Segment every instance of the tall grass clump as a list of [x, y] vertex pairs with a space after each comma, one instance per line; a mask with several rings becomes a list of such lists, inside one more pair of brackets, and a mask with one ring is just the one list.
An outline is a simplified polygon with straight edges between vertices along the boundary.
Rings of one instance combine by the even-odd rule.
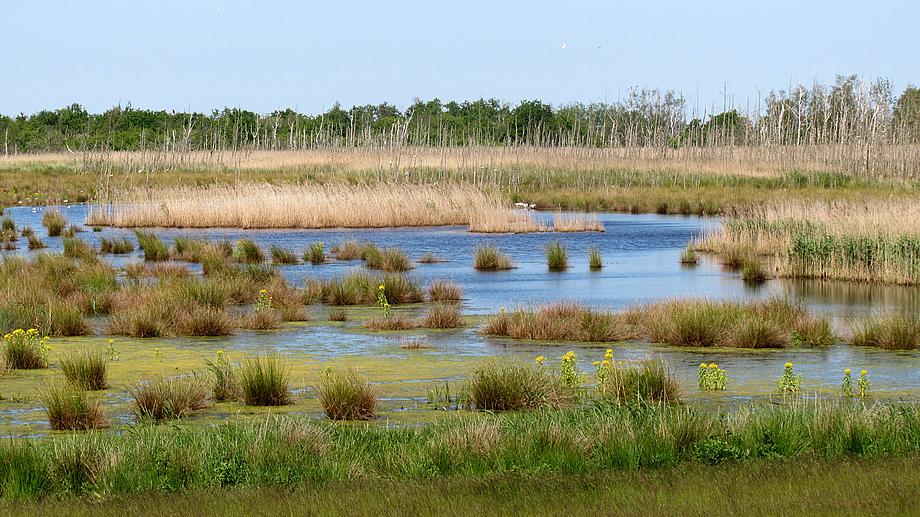
[[4, 335], [4, 355], [8, 369], [40, 369], [48, 367], [48, 358], [51, 348], [46, 342], [46, 338], [41, 338], [38, 330], [32, 328], [27, 330], [17, 329], [8, 334]]
[[419, 325], [406, 316], [401, 314], [394, 314], [387, 316], [370, 318], [362, 321], [362, 327], [370, 330], [385, 331], [407, 330], [415, 328]]
[[60, 210], [52, 209], [44, 212], [42, 219], [42, 225], [47, 228], [49, 237], [53, 237], [60, 236], [66, 226], [67, 222], [66, 218]]
[[426, 291], [427, 296], [430, 301], [439, 302], [459, 302], [463, 296], [463, 288], [456, 281], [452, 280], [435, 279], [427, 286]]
[[244, 239], [237, 241], [236, 246], [233, 252], [233, 257], [239, 262], [249, 264], [259, 264], [265, 262], [265, 257], [263, 252], [259, 246], [255, 242], [250, 239]]
[[499, 250], [495, 245], [489, 243], [487, 244], [478, 244], [474, 252], [474, 268], [482, 270], [497, 270], [510, 269], [514, 267], [510, 257]]
[[516, 339], [559, 341], [609, 342], [631, 340], [635, 335], [635, 331], [624, 315], [591, 309], [574, 302], [560, 301], [540, 305], [535, 308], [528, 309], [523, 307], [513, 311], [505, 311], [503, 307], [499, 312], [488, 317], [480, 330], [483, 334], [506, 336]]
[[[310, 244], [309, 248], [305, 251], [303, 256], [304, 260], [309, 262], [314, 265], [318, 265], [324, 263], [326, 260], [326, 256], [323, 242], [318, 242], [318, 241]], [[344, 255], [348, 253], [343, 253]]]
[[588, 256], [589, 268], [592, 270], [597, 270], [603, 268], [603, 261], [602, 254], [600, 250], [597, 246], [590, 246], [588, 249]]
[[217, 402], [232, 401], [240, 399], [242, 395], [242, 388], [236, 370], [233, 366], [224, 356], [223, 352], [218, 350], [216, 361], [206, 361], [207, 368], [214, 376], [214, 381], [212, 385], [212, 391], [214, 398]]
[[293, 397], [288, 386], [290, 380], [291, 368], [278, 354], [266, 354], [245, 359], [240, 374], [240, 384], [245, 404], [252, 406], [279, 406], [293, 403]]
[[41, 239], [38, 235], [31, 234], [26, 237], [28, 242], [28, 247], [30, 250], [43, 249], [48, 247]]
[[225, 309], [207, 306], [202, 307], [188, 307], [179, 314], [174, 327], [177, 334], [188, 336], [225, 336], [234, 334], [237, 327], [236, 321]]
[[853, 333], [851, 340], [852, 344], [858, 346], [872, 346], [892, 350], [912, 350], [917, 348], [920, 343], [920, 321], [915, 314], [907, 313], [900, 314], [877, 315], [852, 323]]
[[90, 399], [86, 391], [75, 387], [52, 384], [41, 391], [41, 398], [51, 429], [56, 430], [66, 430], [75, 431], [107, 428], [109, 424], [102, 411], [98, 399]]
[[544, 247], [544, 251], [547, 261], [548, 268], [552, 271], [561, 271], [567, 269], [569, 265], [569, 256], [567, 248], [557, 240], [547, 243]]
[[354, 368], [347, 368], [343, 370], [336, 370], [328, 367], [315, 387], [320, 405], [328, 418], [335, 420], [371, 420], [375, 418], [378, 401], [379, 392], [367, 379]]
[[463, 319], [459, 305], [452, 303], [434, 303], [426, 312], [423, 319], [422, 326], [435, 329], [453, 328], [457, 328], [463, 325]]
[[763, 282], [768, 278], [768, 274], [762, 263], [755, 258], [748, 258], [743, 260], [742, 265], [742, 277], [745, 282], [757, 284]]
[[348, 261], [361, 259], [363, 246], [356, 239], [347, 239], [331, 248], [330, 253], [334, 256], [336, 260], [344, 261]]
[[507, 410], [528, 409], [544, 406], [559, 406], [566, 398], [564, 390], [556, 381], [554, 377], [549, 375], [541, 368], [529, 365], [493, 361], [481, 365], [474, 374], [469, 384], [469, 394], [470, 402], [477, 410]]
[[698, 263], [699, 259], [697, 255], [696, 251], [692, 242], [689, 242], [686, 248], [681, 252], [680, 257], [680, 263], [685, 264], [694, 264]]
[[381, 250], [375, 246], [371, 245], [365, 249], [363, 256], [368, 269], [376, 269], [387, 272], [403, 272], [413, 268], [412, 263], [405, 251], [398, 248], [387, 247]]
[[269, 249], [273, 264], [298, 264], [297, 254], [292, 250], [275, 244], [271, 244]]
[[108, 389], [107, 374], [107, 363], [103, 354], [97, 351], [82, 351], [65, 356], [60, 363], [60, 367], [68, 383], [77, 389], [94, 391]]
[[603, 361], [598, 364], [596, 374], [598, 381], [597, 388], [603, 397], [612, 399], [618, 403], [626, 403], [637, 402], [641, 403], [660, 402], [668, 403], [679, 401], [679, 384], [667, 363], [660, 359], [646, 358], [635, 362], [625, 363], [615, 361], [612, 355], [612, 350], [608, 350]]
[[62, 238], [63, 248], [63, 255], [67, 257], [82, 259], [89, 258], [95, 255], [95, 250], [89, 243], [78, 237], [70, 237], [66, 236]]
[[132, 398], [132, 407], [137, 419], [152, 419], [157, 421], [169, 419], [178, 419], [187, 416], [195, 411], [206, 408], [209, 390], [200, 377], [166, 378], [157, 376], [152, 380], [145, 381], [136, 387], [128, 390], [129, 394]]
[[135, 230], [135, 235], [138, 241], [139, 247], [144, 253], [145, 261], [164, 261], [168, 260], [170, 256], [169, 252], [169, 248], [164, 241], [152, 233]]
[[122, 237], [115, 237], [111, 239], [100, 237], [100, 253], [105, 254], [127, 254], [134, 251], [134, 244], [129, 239]]

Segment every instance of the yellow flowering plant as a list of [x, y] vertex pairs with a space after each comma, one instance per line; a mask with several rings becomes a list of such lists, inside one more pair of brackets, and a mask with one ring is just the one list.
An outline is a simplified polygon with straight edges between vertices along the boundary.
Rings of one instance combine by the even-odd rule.
[[867, 371], [863, 369], [860, 373], [860, 376], [857, 380], [857, 389], [859, 393], [860, 397], [864, 397], [870, 393], [871, 389], [871, 385], [867, 377]]
[[787, 362], [784, 367], [784, 374], [776, 381], [777, 390], [781, 392], [785, 395], [787, 392], [792, 393], [798, 393], [801, 389], [801, 374], [795, 375], [793, 369], [793, 365], [791, 362]]
[[851, 371], [849, 368], [845, 370], [843, 383], [841, 387], [841, 392], [844, 397], [853, 397], [853, 387], [851, 377]]
[[702, 363], [699, 368], [698, 376], [699, 386], [702, 388], [709, 390], [724, 390], [727, 382], [726, 373], [724, 369], [719, 369], [718, 365], [714, 363], [707, 365], [706, 363]]
[[108, 344], [107, 355], [110, 360], [114, 361], [119, 359], [119, 353], [115, 346], [115, 342], [114, 339], [109, 339]]
[[17, 329], [3, 336], [5, 343], [4, 355], [8, 366], [15, 369], [38, 369], [47, 367], [51, 348], [46, 338], [40, 338], [40, 332], [36, 329], [32, 328], [27, 330]]

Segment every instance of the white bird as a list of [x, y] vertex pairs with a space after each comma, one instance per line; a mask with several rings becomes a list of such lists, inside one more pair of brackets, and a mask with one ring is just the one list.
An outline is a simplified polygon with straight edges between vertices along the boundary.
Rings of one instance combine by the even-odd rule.
[[68, 146], [70, 145], [65, 143], [66, 146], [68, 151], [72, 154], [75, 154], [73, 150]]
[[563, 44], [562, 47], [564, 49], [568, 49], [568, 46], [565, 44]]

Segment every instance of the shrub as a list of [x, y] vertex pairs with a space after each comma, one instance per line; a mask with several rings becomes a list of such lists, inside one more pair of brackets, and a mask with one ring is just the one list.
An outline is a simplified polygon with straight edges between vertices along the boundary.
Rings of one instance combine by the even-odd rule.
[[139, 247], [144, 253], [145, 261], [165, 261], [169, 259], [169, 248], [163, 241], [153, 234], [135, 230], [135, 235], [138, 241]]
[[378, 391], [366, 378], [353, 368], [349, 368], [343, 371], [337, 371], [327, 367], [320, 381], [315, 387], [321, 407], [328, 418], [335, 420], [372, 420], [375, 416], [378, 398]]
[[297, 264], [298, 260], [296, 254], [291, 249], [272, 244], [270, 247], [270, 253], [272, 258], [272, 262], [276, 264]]
[[42, 225], [47, 228], [49, 237], [53, 237], [60, 236], [66, 226], [67, 222], [66, 218], [63, 213], [56, 209], [51, 209], [44, 212], [42, 219]]
[[602, 254], [599, 248], [595, 246], [590, 246], [588, 249], [588, 260], [590, 269], [595, 270], [602, 268], [603, 266]]
[[247, 405], [254, 406], [279, 406], [293, 403], [293, 398], [288, 387], [290, 377], [291, 367], [285, 363], [278, 354], [267, 354], [246, 359], [240, 375], [240, 382], [244, 400]]
[[309, 261], [312, 265], [318, 265], [325, 262], [324, 242], [313, 242], [305, 252], [303, 257], [305, 261]]
[[41, 397], [52, 430], [84, 430], [99, 429], [108, 427], [108, 423], [101, 409], [98, 399], [90, 400], [86, 391], [67, 386], [51, 385], [42, 391]]
[[676, 402], [679, 397], [679, 385], [666, 362], [659, 359], [646, 358], [632, 364], [615, 361], [612, 356], [612, 351], [608, 350], [604, 360], [598, 366], [597, 372], [598, 382], [598, 389], [602, 395], [619, 403], [641, 402], [645, 403], [654, 402]]
[[234, 258], [239, 262], [249, 264], [258, 264], [264, 262], [265, 258], [264, 254], [259, 246], [253, 241], [249, 239], [245, 239], [237, 241], [235, 249], [233, 253]]
[[476, 247], [474, 254], [474, 268], [482, 270], [493, 270], [510, 269], [514, 267], [510, 257], [501, 252], [497, 247], [492, 244], [481, 244]]
[[429, 300], [439, 302], [456, 302], [461, 300], [463, 296], [463, 289], [458, 283], [452, 280], [448, 280], [436, 279], [430, 283], [426, 290], [427, 294]]
[[547, 261], [548, 268], [553, 271], [559, 271], [567, 269], [569, 265], [568, 261], [569, 257], [567, 248], [557, 240], [547, 243], [544, 248], [544, 251]]
[[456, 328], [463, 325], [463, 320], [459, 306], [455, 304], [450, 304], [436, 303], [428, 309], [424, 317], [422, 326], [435, 329], [450, 328]]
[[60, 367], [69, 384], [78, 389], [85, 390], [103, 390], [108, 387], [107, 378], [107, 365], [104, 355], [96, 351], [83, 350], [77, 353], [66, 356], [60, 361]]
[[555, 379], [544, 372], [540, 367], [511, 363], [501, 363], [493, 361], [480, 366], [476, 371], [470, 383], [469, 390], [470, 403], [477, 409], [486, 410], [502, 410], [525, 409], [548, 405], [557, 407], [566, 399], [564, 389], [556, 383]]
[[5, 345], [4, 354], [8, 368], [15, 369], [39, 369], [48, 367], [48, 355], [50, 351], [50, 346], [46, 345], [46, 338], [39, 338], [39, 333], [36, 329], [32, 328], [27, 331], [19, 328], [4, 336]]
[[235, 369], [224, 356], [222, 351], [217, 351], [217, 358], [216, 362], [206, 361], [207, 367], [215, 376], [214, 383], [212, 389], [214, 399], [219, 402], [230, 400], [237, 400], [241, 398], [242, 390], [240, 383], [237, 377]]
[[152, 419], [158, 421], [168, 419], [178, 419], [187, 416], [193, 412], [207, 407], [208, 389], [200, 377], [172, 378], [162, 378], [158, 376], [151, 380], [147, 381], [128, 391], [133, 400], [132, 404], [135, 415], [140, 419]]

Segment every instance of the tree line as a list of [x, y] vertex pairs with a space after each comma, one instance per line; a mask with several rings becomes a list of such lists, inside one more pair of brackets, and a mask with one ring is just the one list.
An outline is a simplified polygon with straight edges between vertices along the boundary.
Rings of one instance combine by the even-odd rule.
[[816, 81], [810, 88], [799, 84], [770, 93], [741, 109], [726, 98], [725, 106], [702, 111], [688, 109], [688, 99], [678, 92], [636, 87], [615, 101], [564, 104], [556, 107], [535, 99], [514, 105], [491, 98], [464, 102], [416, 99], [405, 111], [389, 104], [355, 106], [346, 110], [338, 103], [319, 115], [304, 114], [288, 109], [262, 114], [238, 108], [215, 109], [210, 113], [141, 110], [119, 105], [99, 114], [91, 114], [78, 103], [56, 110], [44, 110], [31, 115], [0, 116], [0, 137], [5, 155], [31, 153], [101, 150], [219, 151], [229, 149], [293, 150], [339, 146], [412, 146], [517, 145], [607, 147], [642, 147], [814, 145], [831, 144], [853, 145], [920, 144], [920, 89], [910, 85], [896, 97], [889, 81], [880, 78], [874, 82], [853, 75], [838, 76], [831, 86]]

